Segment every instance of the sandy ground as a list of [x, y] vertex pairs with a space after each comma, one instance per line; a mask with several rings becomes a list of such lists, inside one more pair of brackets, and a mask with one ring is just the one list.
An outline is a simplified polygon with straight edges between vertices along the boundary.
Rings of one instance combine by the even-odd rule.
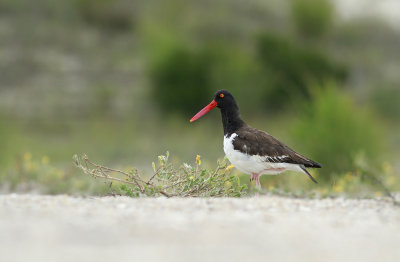
[[123, 197], [106, 197], [84, 198], [64, 196], [12, 195], [0, 195], [0, 261], [173, 261], [400, 261], [400, 207], [396, 207], [386, 200], [356, 200], [334, 199], [314, 200], [296, 199], [268, 196], [239, 199], [134, 199]]

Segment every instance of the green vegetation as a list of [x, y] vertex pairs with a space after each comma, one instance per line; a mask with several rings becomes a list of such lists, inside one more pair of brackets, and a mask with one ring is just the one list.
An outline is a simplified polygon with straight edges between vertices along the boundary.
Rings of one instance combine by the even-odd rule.
[[371, 96], [371, 102], [374, 107], [384, 118], [389, 119], [400, 119], [400, 90], [397, 88], [389, 88], [381, 87], [374, 90]]
[[[0, 62], [0, 190], [22, 192], [102, 194], [110, 190], [115, 193], [130, 194], [137, 192], [128, 185], [122, 189], [117, 182], [104, 184], [81, 175], [70, 163], [71, 154], [84, 151], [94, 159], [125, 171], [132, 165], [138, 168], [142, 177], [153, 173], [149, 160], [168, 149], [175, 154], [170, 160], [179, 177], [184, 170], [178, 163], [189, 162], [198, 153], [204, 157], [200, 170], [214, 171], [215, 159], [223, 158], [221, 118], [216, 110], [198, 122], [189, 125], [189, 118], [207, 103], [217, 89], [229, 89], [238, 101], [243, 118], [251, 125], [269, 132], [298, 151], [323, 164], [323, 169], [311, 170], [320, 183], [316, 186], [300, 174], [262, 177], [263, 188], [273, 193], [301, 196], [335, 196], [343, 194], [354, 196], [372, 196], [386, 193], [381, 184], [393, 191], [399, 191], [400, 174], [398, 161], [400, 150], [398, 78], [400, 33], [376, 19], [339, 20], [329, 0], [294, 0], [284, 4], [280, 1], [192, 1], [170, 0], [163, 1], [95, 0], [52, 1], [6, 0], [0, 2]], [[248, 185], [248, 193], [254, 192], [248, 177], [233, 169], [241, 184]], [[140, 195], [158, 195], [155, 190]], [[204, 183], [200, 177], [196, 186]]]
[[239, 197], [246, 194], [247, 185], [241, 185], [238, 178], [229, 174], [231, 169], [227, 164], [226, 160], [222, 162], [218, 162], [216, 170], [211, 171], [201, 167], [201, 160], [199, 154], [196, 158], [196, 166], [194, 167], [185, 163], [178, 168], [169, 162], [169, 153], [158, 157], [158, 166], [153, 161], [153, 173], [147, 180], [134, 169], [126, 172], [119, 170], [106, 167], [96, 164], [90, 161], [87, 156], [79, 157], [75, 155], [74, 158], [75, 165], [86, 174], [96, 178], [100, 178], [119, 183], [119, 190], [130, 197], [139, 197], [146, 196], [153, 197], [157, 196], [176, 197]]
[[325, 88], [314, 88], [313, 93], [313, 101], [305, 107], [305, 111], [293, 130], [293, 134], [297, 141], [301, 141], [301, 147], [303, 151], [315, 159], [319, 162], [324, 163], [319, 176], [320, 180], [332, 183], [338, 176], [342, 176], [347, 172], [352, 172], [356, 170], [355, 159], [358, 154], [363, 154], [369, 159], [377, 159], [382, 151], [383, 142], [378, 122], [364, 109], [357, 107], [346, 94], [339, 92], [333, 83], [328, 83]]
[[[227, 88], [249, 99], [256, 100], [257, 104], [262, 104], [263, 108], [277, 111], [296, 101], [311, 97], [308, 87], [310, 83], [321, 83], [327, 79], [333, 79], [341, 83], [345, 81], [348, 73], [346, 66], [338, 62], [312, 47], [305, 48], [294, 44], [289, 38], [270, 33], [265, 33], [256, 38], [256, 57], [250, 53], [232, 48], [227, 48], [220, 45], [212, 45], [204, 47], [200, 51], [192, 50], [186, 47], [178, 46], [167, 49], [152, 66], [150, 76], [153, 88], [153, 94], [155, 101], [162, 110], [169, 112], [178, 112], [186, 116], [188, 112], [195, 112], [208, 101], [215, 90]], [[260, 111], [253, 103], [246, 103], [254, 111]]]
[[348, 197], [364, 198], [385, 197], [391, 198], [394, 203], [398, 203], [395, 198], [392, 192], [398, 192], [400, 189], [400, 184], [398, 176], [389, 162], [384, 162], [380, 165], [371, 164], [367, 158], [360, 153], [355, 159], [353, 164], [354, 170], [346, 172], [339, 176], [336, 176], [331, 183], [324, 183], [324, 174], [314, 170], [310, 170], [312, 174], [320, 183], [316, 186], [305, 177], [305, 175], [297, 173], [290, 173], [279, 176], [262, 176], [261, 179], [262, 186], [271, 193], [286, 196], [319, 198], [345, 196]]
[[50, 158], [46, 156], [38, 158], [27, 152], [22, 155], [18, 156], [13, 166], [7, 169], [3, 169], [0, 179], [1, 190], [11, 192], [37, 192], [45, 194], [58, 194], [62, 193], [77, 194], [104, 194], [108, 192], [108, 188], [98, 183], [94, 183], [90, 179], [77, 176], [72, 167], [57, 168], [50, 162]]
[[291, 10], [294, 24], [299, 32], [303, 35], [310, 37], [318, 37], [322, 35], [328, 31], [332, 26], [334, 18], [334, 8], [332, 3], [328, 0], [291, 0], [292, 2]]
[[[153, 163], [153, 170], [147, 175], [131, 167], [125, 167], [118, 170], [92, 163], [86, 156], [79, 158], [74, 156], [74, 162], [87, 176], [80, 175], [72, 166], [61, 168], [56, 167], [46, 155], [38, 158], [27, 152], [17, 158], [13, 166], [3, 173], [0, 177], [0, 184], [3, 192], [35, 192], [47, 194], [100, 194], [125, 195], [133, 197], [155, 197], [163, 195], [169, 197], [198, 197], [202, 196], [215, 197], [238, 197], [258, 192], [254, 185], [249, 182], [249, 176], [237, 172], [232, 165], [228, 166], [226, 159], [217, 163], [217, 167], [212, 169], [203, 164], [198, 155], [194, 166], [186, 164], [178, 165], [171, 163], [168, 154], [159, 157], [157, 165]], [[391, 192], [397, 192], [400, 188], [400, 184], [392, 165], [388, 162], [384, 162], [380, 166], [372, 165], [364, 155], [360, 154], [354, 159], [354, 171], [345, 172], [342, 176], [336, 177], [332, 184], [320, 184], [316, 186], [303, 175], [296, 173], [277, 176], [262, 176], [261, 180], [264, 192], [288, 196], [305, 197], [333, 197], [345, 194], [351, 197], [363, 197], [388, 196], [393, 197]], [[323, 175], [311, 170], [312, 174], [322, 183]]]
[[151, 74], [152, 78], [154, 98], [157, 103], [163, 111], [169, 112], [177, 112], [189, 114], [197, 110], [205, 104], [209, 99], [214, 90], [211, 81], [211, 62], [207, 55], [200, 52], [196, 52], [182, 47], [175, 47], [168, 51], [164, 58], [153, 66]]
[[262, 34], [258, 40], [257, 47], [260, 63], [262, 64], [264, 76], [268, 80], [263, 88], [265, 91], [264, 100], [266, 105], [271, 109], [280, 109], [286, 106], [291, 102], [300, 100], [311, 96], [308, 86], [312, 83], [321, 83], [329, 79], [334, 79], [337, 81], [342, 82], [346, 79], [347, 71], [345, 66], [332, 61], [332, 59], [320, 52], [316, 51], [314, 47], [302, 48], [292, 43], [288, 39], [271, 34]]
[[0, 116], [0, 170], [9, 164], [13, 159], [12, 154], [17, 153], [16, 150], [20, 143], [19, 138], [21, 135], [20, 131], [18, 127], [10, 124], [10, 119]]
[[9, 132], [6, 128], [4, 122], [3, 124], [3, 119], [0, 118], [0, 143], [6, 146], [0, 147], [0, 164], [4, 164], [5, 163], [5, 159], [8, 146], [8, 144], [7, 142], [9, 138]]

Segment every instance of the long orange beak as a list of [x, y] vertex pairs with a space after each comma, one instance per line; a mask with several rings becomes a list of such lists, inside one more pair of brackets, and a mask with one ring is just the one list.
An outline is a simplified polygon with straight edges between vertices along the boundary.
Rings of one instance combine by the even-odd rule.
[[200, 118], [217, 106], [218, 103], [214, 100], [213, 100], [210, 104], [205, 107], [200, 111], [193, 117], [190, 120], [190, 122], [192, 122]]

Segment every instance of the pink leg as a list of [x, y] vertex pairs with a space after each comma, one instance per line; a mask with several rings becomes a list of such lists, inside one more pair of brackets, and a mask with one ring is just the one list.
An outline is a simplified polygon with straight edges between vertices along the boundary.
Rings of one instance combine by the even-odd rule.
[[259, 178], [259, 174], [254, 173], [252, 174], [251, 175], [250, 181], [256, 180], [256, 185], [258, 190], [261, 190], [261, 184]]
[[257, 175], [256, 178], [256, 185], [259, 191], [260, 190], [261, 192], [262, 189], [261, 184], [259, 179], [259, 175]]

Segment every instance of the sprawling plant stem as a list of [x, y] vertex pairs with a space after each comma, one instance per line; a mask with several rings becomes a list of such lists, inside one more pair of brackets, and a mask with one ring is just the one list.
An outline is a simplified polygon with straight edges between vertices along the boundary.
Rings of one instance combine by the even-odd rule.
[[74, 164], [86, 174], [95, 178], [99, 178], [120, 183], [120, 189], [127, 195], [136, 197], [145, 196], [187, 197], [227, 197], [232, 196], [239, 197], [246, 194], [246, 185], [241, 185], [238, 178], [230, 174], [230, 169], [227, 165], [227, 161], [218, 161], [216, 169], [211, 171], [206, 169], [201, 168], [200, 156], [196, 156], [196, 163], [195, 168], [185, 163], [178, 168], [174, 167], [168, 160], [170, 155], [168, 154], [158, 157], [158, 164], [153, 163], [153, 169], [154, 173], [147, 179], [143, 178], [136, 169], [127, 172], [107, 167], [94, 163], [84, 154], [82, 157], [74, 156]]

